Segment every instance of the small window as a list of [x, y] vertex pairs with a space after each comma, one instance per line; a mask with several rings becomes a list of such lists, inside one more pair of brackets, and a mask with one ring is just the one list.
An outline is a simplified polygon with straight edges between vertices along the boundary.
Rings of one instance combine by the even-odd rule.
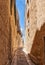
[[29, 18], [29, 9], [27, 13], [27, 18]]
[[29, 33], [29, 28], [28, 31]]
[[29, 0], [27, 0], [27, 4], [29, 4]]
[[30, 30], [28, 28], [28, 36], [30, 36], [30, 31], [29, 33]]
[[28, 19], [28, 23], [29, 25], [29, 21]]

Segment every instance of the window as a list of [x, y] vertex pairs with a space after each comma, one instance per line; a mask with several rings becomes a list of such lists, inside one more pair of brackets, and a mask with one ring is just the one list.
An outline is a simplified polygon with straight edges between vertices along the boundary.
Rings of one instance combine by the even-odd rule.
[[29, 21], [28, 19], [28, 23], [29, 25]]
[[28, 28], [28, 36], [30, 36], [30, 31], [29, 33], [30, 30]]
[[29, 28], [28, 31], [29, 33]]
[[27, 18], [29, 18], [29, 9], [27, 13]]
[[29, 0], [27, 0], [27, 4], [29, 4]]

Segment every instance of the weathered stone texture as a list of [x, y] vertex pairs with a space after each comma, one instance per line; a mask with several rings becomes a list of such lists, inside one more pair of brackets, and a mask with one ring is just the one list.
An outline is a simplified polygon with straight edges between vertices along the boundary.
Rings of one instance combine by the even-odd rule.
[[39, 65], [45, 65], [45, 50], [44, 52], [45, 48], [45, 45], [44, 47], [45, 43], [45, 38], [44, 40], [45, 34], [45, 23], [41, 28], [41, 30], [39, 32], [37, 29], [36, 33], [33, 43], [30, 55], [32, 60], [33, 60], [33, 62], [37, 63]]
[[8, 5], [9, 7], [8, 2], [10, 1], [6, 0], [2, 1], [4, 0], [0, 0], [0, 65], [10, 65], [10, 60], [9, 62], [10, 58], [10, 53], [11, 49], [10, 51], [11, 46], [10, 48], [11, 40], [11, 31], [9, 19], [9, 10]]
[[[11, 60], [14, 54], [15, 50], [18, 48], [19, 42], [21, 41], [21, 31], [20, 31], [20, 26], [19, 26], [19, 16], [16, 18], [17, 15], [18, 15], [18, 13], [16, 14], [16, 6], [14, 5], [15, 2], [14, 2], [14, 0], [5, 0], [3, 1], [3, 0], [0, 0], [0, 65], [10, 65], [11, 64]], [[19, 37], [18, 37], [18, 34], [19, 34]], [[15, 8], [14, 8], [15, 7]], [[18, 19], [18, 20], [17, 20]], [[17, 24], [16, 24], [17, 23]], [[20, 39], [20, 40], [19, 40]], [[18, 41], [17, 41], [18, 40]], [[19, 42], [18, 41], [19, 41]]]
[[30, 52], [32, 47], [34, 37], [36, 32], [37, 26], [37, 9], [36, 0], [34, 2], [33, 0], [31, 1], [30, 10], [30, 41], [29, 45], [31, 45], [30, 48]]
[[[26, 37], [28, 37], [24, 39], [26, 39], [26, 43], [25, 43], [27, 51], [28, 54], [30, 52], [32, 57], [34, 58], [34, 62], [37, 63], [39, 64], [37, 65], [45, 65], [43, 62], [45, 61], [45, 59], [42, 57], [45, 55], [44, 50], [45, 48], [44, 47], [45, 41], [44, 43], [45, 39], [44, 41], [43, 36], [45, 37], [45, 0], [32, 0], [30, 1], [30, 5], [27, 3], [25, 3], [29, 5], [27, 7], [26, 5], [26, 10], [29, 9], [29, 13], [30, 11], [29, 16], [26, 20], [26, 24], [28, 22], [28, 26], [29, 25], [31, 26], [29, 27], [30, 29], [29, 30], [31, 31], [29, 32], [27, 31], [28, 27], [27, 25], [26, 28]], [[28, 33], [30, 33], [30, 37], [29, 35], [27, 36]], [[29, 36], [29, 42], [27, 39]], [[25, 0], [27, 1], [29, 0]], [[27, 15], [27, 12], [26, 13]], [[27, 17], [27, 16], [26, 15], [26, 17]], [[28, 18], [28, 21], [27, 20]], [[30, 22], [30, 23], [29, 24], [29, 22]], [[43, 55], [43, 53], [44, 53], [44, 54]], [[33, 59], [32, 58], [32, 60], [33, 60]], [[43, 61], [43, 59], [44, 59], [44, 60]]]
[[[32, 48], [31, 48], [31, 55], [32, 57], [31, 58], [34, 58], [32, 59], [35, 63], [37, 63], [38, 65], [43, 65], [44, 63], [43, 63], [45, 61], [45, 59], [43, 58], [45, 54], [44, 54], [44, 50], [45, 48], [44, 48], [44, 44], [45, 43], [43, 37], [45, 37], [45, 24], [44, 23], [45, 23], [45, 0], [42, 1], [42, 0], [37, 0], [36, 3], [35, 3], [32, 0], [33, 4], [32, 4], [30, 9], [32, 13], [30, 14], [31, 16], [30, 17], [31, 24], [30, 25], [31, 25], [30, 29], [31, 28], [31, 30], [30, 30], [30, 35], [32, 35], [32, 37], [30, 37], [30, 40], [32, 45]], [[36, 5], [36, 10], [34, 11], [35, 7], [33, 6]], [[31, 33], [31, 31], [33, 31], [33, 34]], [[35, 25], [36, 27], [33, 26]], [[34, 36], [34, 34], [36, 35]], [[32, 44], [33, 41], [33, 44]], [[33, 5], [33, 4], [35, 4]], [[33, 14], [33, 13], [35, 13]], [[36, 30], [34, 31], [34, 30]], [[37, 31], [37, 30], [39, 30]], [[32, 9], [31, 9], [32, 8]], [[35, 16], [36, 16], [36, 17]], [[35, 17], [35, 18], [34, 17]], [[34, 21], [35, 21], [35, 22]], [[34, 22], [34, 23], [33, 22]], [[32, 25], [31, 24], [32, 24]], [[33, 39], [33, 40], [32, 39]], [[32, 40], [32, 41], [31, 40]]]
[[37, 3], [37, 26], [38, 30], [40, 30], [42, 25], [45, 23], [45, 0], [41, 1], [43, 0], [37, 0], [36, 5]]
[[[34, 37], [36, 32], [37, 26], [37, 9], [36, 0], [30, 0], [32, 1], [28, 0], [30, 1], [30, 6], [27, 2], [26, 5], [26, 15], [25, 13], [26, 17], [25, 15], [26, 19], [26, 22], [25, 27], [26, 25], [25, 30], [26, 28], [25, 33], [26, 33], [25, 36], [25, 45], [24, 43], [26, 50], [26, 51], [28, 54], [31, 50], [33, 42]], [[27, 8], [29, 11], [29, 17], [27, 17]], [[29, 32], [28, 30], [29, 28]], [[28, 5], [28, 6], [27, 7], [27, 5]], [[29, 35], [28, 36], [28, 34], [29, 34]]]

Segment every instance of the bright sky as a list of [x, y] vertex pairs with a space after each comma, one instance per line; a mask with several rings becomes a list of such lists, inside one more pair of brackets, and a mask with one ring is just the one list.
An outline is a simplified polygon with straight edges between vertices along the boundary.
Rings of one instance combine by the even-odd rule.
[[20, 24], [20, 26], [23, 31], [24, 29], [24, 21], [25, 17], [24, 19], [25, 13], [25, 0], [16, 0], [16, 5], [19, 13], [19, 17], [20, 19], [19, 18]]

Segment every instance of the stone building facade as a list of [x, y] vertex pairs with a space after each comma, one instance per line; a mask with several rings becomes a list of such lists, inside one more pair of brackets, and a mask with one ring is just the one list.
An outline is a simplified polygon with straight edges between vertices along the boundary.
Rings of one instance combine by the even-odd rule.
[[31, 0], [25, 0], [25, 6], [26, 4], [25, 9], [25, 40], [24, 49], [23, 49], [27, 54], [29, 51], [29, 47], [30, 49], [29, 45], [30, 41], [30, 6]]
[[9, 9], [10, 5], [10, 0], [3, 0], [5, 1], [1, 0], [0, 1], [0, 65], [10, 65], [11, 61], [9, 61], [11, 58], [11, 54], [10, 56], [11, 50], [11, 46], [10, 48], [11, 44], [11, 31], [10, 18], [10, 7]]
[[41, 65], [45, 65], [45, 24], [41, 27], [40, 32], [38, 29], [36, 32], [33, 43], [32, 48], [30, 53], [30, 57], [32, 61], [36, 64]]
[[[29, 17], [28, 18], [29, 18], [29, 22], [31, 23], [28, 25], [28, 26], [26, 26], [26, 30], [30, 24], [30, 32], [29, 33], [30, 33], [30, 37], [28, 36], [27, 38], [25, 38], [27, 40], [28, 37], [29, 37], [29, 39], [30, 41], [25, 42], [25, 45], [29, 47], [25, 47], [25, 49], [28, 49], [26, 50], [27, 53], [30, 53], [30, 56], [33, 61], [35, 64], [38, 64], [38, 65], [45, 65], [45, 62], [44, 63], [45, 59], [44, 58], [45, 57], [45, 53], [44, 50], [45, 50], [45, 48], [44, 48], [44, 43], [45, 43], [44, 41], [45, 41], [45, 38], [44, 37], [45, 37], [45, 33], [44, 33], [45, 32], [45, 0], [31, 0], [31, 1], [30, 0], [26, 0], [27, 2], [30, 1], [30, 5], [28, 4], [29, 5], [29, 12], [31, 12], [29, 13]], [[27, 22], [28, 19], [27, 18], [25, 18], [26, 19], [26, 23], [28, 24], [28, 22]], [[26, 36], [27, 36], [28, 32], [26, 32]], [[26, 10], [28, 7], [26, 6]], [[26, 15], [27, 15], [27, 12], [26, 12]], [[44, 39], [42, 40], [42, 39]], [[27, 4], [26, 5], [27, 5]], [[43, 37], [44, 36], [44, 37]], [[29, 43], [28, 42], [29, 42]]]
[[37, 20], [36, 22], [37, 18], [36, 16], [38, 15], [36, 15], [37, 9], [36, 4], [36, 0], [35, 1], [31, 0], [26, 0], [26, 5], [25, 12], [26, 10], [25, 17], [25, 45], [26, 53], [29, 53], [31, 51], [31, 47], [32, 47], [34, 37], [36, 32], [37, 27], [36, 23], [37, 25]]
[[[35, 17], [36, 20], [35, 20], [35, 25], [36, 27], [35, 28], [33, 27], [36, 30], [33, 32], [33, 35], [34, 35], [35, 32], [35, 35], [33, 39], [32, 48], [31, 49], [30, 55], [33, 57], [33, 60], [35, 63], [37, 62], [38, 65], [45, 65], [45, 60], [44, 57], [45, 57], [45, 51], [44, 50], [45, 50], [44, 45], [45, 44], [44, 40], [45, 41], [45, 0], [42, 1], [42, 0], [37, 0], [35, 4], [36, 4], [36, 11], [35, 14], [33, 17], [36, 15], [36, 17]], [[34, 19], [33, 18], [30, 18], [31, 23], [34, 22]], [[31, 11], [30, 13], [32, 12], [31, 16], [30, 16], [31, 17], [33, 14], [34, 11], [32, 11], [33, 9]], [[35, 8], [35, 7], [32, 6], [31, 8]], [[34, 4], [34, 2], [33, 3]], [[34, 25], [34, 24], [33, 24]], [[33, 29], [32, 29], [33, 30]], [[32, 36], [33, 37], [33, 36]], [[35, 48], [34, 48], [35, 47]], [[35, 60], [34, 60], [35, 59]]]
[[[16, 0], [15, 1], [13, 0], [3, 0], [5, 1], [1, 0], [0, 1], [0, 65], [11, 65], [12, 58], [15, 50], [18, 48], [18, 44], [16, 36], [18, 37], [18, 36], [19, 30], [18, 32], [17, 34], [17, 29], [19, 28], [20, 31], [20, 28], [18, 26], [19, 24], [17, 26], [16, 22], [17, 21], [18, 24], [19, 20], [18, 22], [16, 19], [16, 14], [17, 16], [16, 11], [16, 3], [15, 5], [16, 1], [15, 3]], [[21, 37], [21, 31], [20, 33], [20, 39]], [[16, 27], [17, 27], [17, 28], [16, 29]]]

